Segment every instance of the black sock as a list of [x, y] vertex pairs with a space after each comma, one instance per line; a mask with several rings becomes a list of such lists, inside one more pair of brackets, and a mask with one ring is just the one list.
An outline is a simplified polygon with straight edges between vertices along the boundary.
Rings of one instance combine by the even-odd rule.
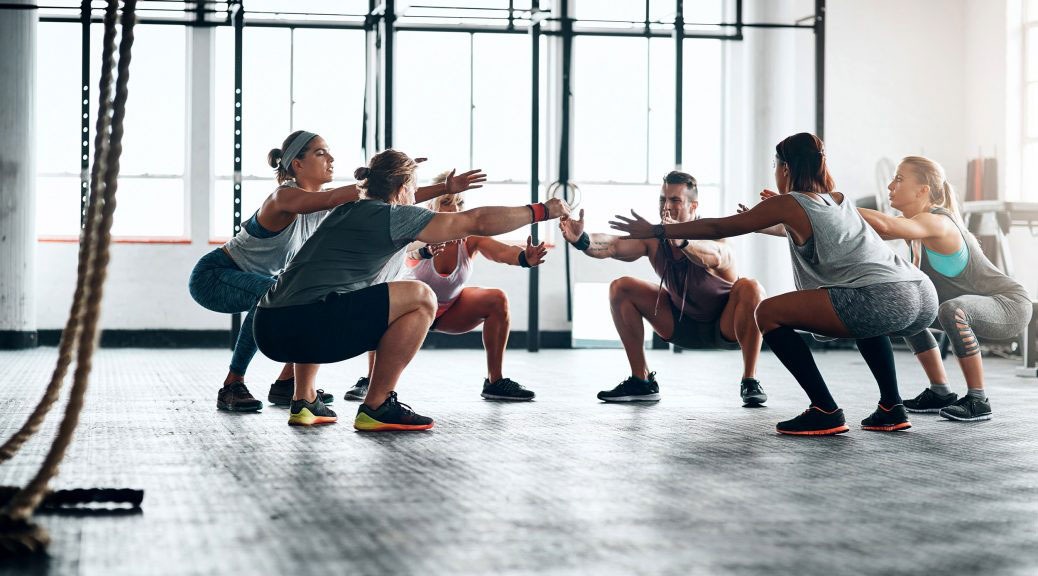
[[783, 326], [763, 335], [764, 340], [788, 370], [793, 375], [809, 397], [811, 404], [826, 412], [831, 412], [837, 409], [837, 405], [829, 392], [807, 345], [796, 331], [791, 328]]
[[880, 390], [880, 404], [885, 408], [890, 408], [902, 402], [898, 388], [893, 352], [890, 340], [887, 336], [880, 336], [856, 340], [858, 350], [867, 363], [877, 382]]
[[282, 379], [277, 379], [275, 383], [295, 382], [294, 381], [294, 377], [288, 377], [290, 378]]

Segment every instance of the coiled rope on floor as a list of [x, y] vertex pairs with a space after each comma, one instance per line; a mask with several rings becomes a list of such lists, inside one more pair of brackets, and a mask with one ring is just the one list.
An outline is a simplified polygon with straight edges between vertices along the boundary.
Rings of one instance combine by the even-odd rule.
[[68, 320], [59, 345], [59, 356], [50, 381], [40, 403], [20, 430], [0, 448], [0, 463], [10, 459], [38, 429], [57, 398], [75, 351], [76, 362], [69, 402], [53, 443], [37, 474], [26, 486], [9, 497], [0, 512], [0, 553], [25, 554], [46, 551], [50, 537], [43, 528], [32, 522], [32, 515], [44, 500], [63, 505], [111, 500], [139, 505], [143, 495], [140, 491], [119, 489], [92, 489], [50, 492], [47, 485], [58, 473], [61, 462], [73, 438], [83, 406], [97, 340], [98, 322], [107, 268], [122, 146], [123, 129], [135, 15], [136, 0], [125, 0], [123, 4], [114, 101], [111, 97], [111, 83], [113, 75], [118, 0], [108, 0], [104, 21], [104, 39], [94, 160], [92, 165], [88, 208], [85, 226], [80, 238], [77, 284]]

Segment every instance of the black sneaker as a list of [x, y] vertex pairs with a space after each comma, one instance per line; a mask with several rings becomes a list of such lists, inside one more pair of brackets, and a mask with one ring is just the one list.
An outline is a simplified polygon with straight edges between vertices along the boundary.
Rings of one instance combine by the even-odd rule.
[[611, 390], [598, 392], [598, 399], [609, 402], [656, 402], [660, 400], [659, 389], [658, 384], [655, 380], [655, 372], [650, 372], [648, 376], [648, 380], [642, 380], [632, 376], [627, 379]]
[[252, 412], [262, 410], [262, 402], [254, 397], [243, 382], [237, 381], [224, 386], [218, 391], [217, 405], [218, 409], [227, 411], [238, 412]]
[[[294, 378], [283, 380], [276, 380], [270, 387], [268, 394], [268, 402], [280, 406], [287, 406], [291, 404], [294, 391]], [[331, 404], [334, 400], [334, 395], [319, 389], [316, 392], [324, 404]]]
[[939, 415], [950, 420], [963, 421], [976, 421], [991, 420], [992, 414], [990, 403], [987, 398], [983, 399], [976, 398], [967, 394], [951, 405], [940, 410]]
[[527, 389], [520, 384], [508, 378], [503, 378], [492, 383], [487, 379], [484, 380], [483, 390], [481, 396], [486, 399], [495, 400], [524, 401], [528, 401], [534, 399], [535, 395], [533, 391]]
[[382, 405], [375, 409], [370, 408], [367, 404], [361, 404], [358, 409], [354, 424], [355, 429], [362, 431], [408, 430], [425, 430], [433, 427], [434, 421], [430, 418], [416, 414], [408, 405], [399, 402], [396, 392], [392, 391]]
[[745, 406], [757, 406], [767, 402], [767, 395], [763, 390], [759, 381], [753, 378], [745, 378], [741, 381], [740, 388], [740, 396]]
[[780, 434], [801, 435], [833, 435], [847, 432], [849, 429], [846, 425], [842, 409], [837, 409], [829, 414], [814, 406], [811, 406], [795, 418], [777, 424], [776, 429]]
[[905, 400], [903, 404], [909, 412], [920, 413], [937, 413], [943, 408], [947, 407], [953, 404], [958, 398], [957, 394], [953, 393], [942, 395], [938, 394], [928, 387], [914, 399]]
[[321, 399], [321, 391], [317, 391], [317, 396], [313, 402], [308, 402], [302, 399], [298, 400], [292, 400], [290, 406], [290, 416], [288, 422], [289, 426], [308, 426], [317, 424], [334, 423], [338, 420], [335, 412], [325, 406], [324, 402]]
[[874, 412], [869, 416], [861, 421], [862, 429], [874, 431], [894, 431], [907, 429], [911, 427], [905, 406], [902, 404], [897, 404], [888, 409], [879, 404]]
[[344, 399], [350, 401], [350, 400], [363, 401], [368, 391], [369, 381], [368, 377], [361, 377], [352, 388], [349, 389], [345, 394]]

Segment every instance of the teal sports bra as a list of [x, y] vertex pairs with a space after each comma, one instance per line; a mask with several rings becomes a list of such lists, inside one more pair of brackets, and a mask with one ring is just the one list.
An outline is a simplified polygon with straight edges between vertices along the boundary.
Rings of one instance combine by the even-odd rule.
[[962, 243], [960, 249], [952, 254], [943, 254], [932, 251], [924, 246], [927, 257], [930, 264], [937, 272], [946, 277], [956, 277], [964, 271], [969, 261], [969, 249], [965, 238], [962, 238]]

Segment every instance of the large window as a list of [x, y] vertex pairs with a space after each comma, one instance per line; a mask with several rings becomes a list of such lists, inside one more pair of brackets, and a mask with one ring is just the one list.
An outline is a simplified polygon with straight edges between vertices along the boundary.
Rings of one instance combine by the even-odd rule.
[[[362, 138], [365, 61], [364, 35], [363, 31], [247, 27], [243, 32], [242, 177], [242, 221], [248, 219], [275, 187], [274, 172], [267, 163], [267, 152], [281, 145], [291, 131], [302, 129], [320, 134], [327, 142], [335, 161], [337, 184], [351, 182], [353, 170], [363, 164]], [[233, 205], [234, 32], [229, 28], [219, 28], [216, 39], [215, 182], [210, 228], [212, 237], [222, 239], [231, 236]]]
[[1023, 102], [1022, 145], [1022, 200], [1038, 199], [1038, 0], [1029, 0], [1024, 3], [1024, 18], [1023, 39], [1024, 55]]
[[[523, 35], [424, 32], [400, 32], [398, 38], [394, 132], [393, 146], [413, 156], [429, 156], [419, 172], [423, 185], [441, 172], [456, 168], [459, 172], [479, 167], [488, 174], [489, 181], [482, 189], [466, 194], [466, 207], [525, 204], [531, 200], [529, 184], [531, 139], [530, 110], [530, 39]], [[512, 241], [523, 241], [530, 232], [527, 226], [503, 237]]]
[[[185, 28], [175, 26], [139, 25], [135, 30], [132, 73], [129, 81], [117, 206], [111, 234], [124, 238], [179, 238], [185, 235], [184, 163], [186, 114], [185, 99]], [[39, 69], [37, 89], [38, 145], [38, 194], [37, 227], [40, 237], [75, 238], [79, 235], [81, 183], [80, 179], [81, 141], [86, 136], [81, 129], [81, 29], [78, 24], [44, 23], [38, 27], [38, 53]], [[95, 127], [103, 31], [100, 24], [91, 27], [90, 139]], [[91, 139], [91, 163], [94, 149]]]
[[[607, 223], [615, 213], [627, 213], [632, 209], [648, 219], [658, 219], [658, 198], [660, 185], [665, 174], [675, 168], [675, 68], [673, 39], [578, 37], [574, 42], [573, 75], [574, 114], [573, 179], [581, 188], [589, 231], [609, 232]], [[685, 43], [683, 115], [684, 120], [682, 168], [700, 181], [700, 215], [715, 216], [720, 210], [720, 111], [721, 70], [719, 42], [690, 40]]]

